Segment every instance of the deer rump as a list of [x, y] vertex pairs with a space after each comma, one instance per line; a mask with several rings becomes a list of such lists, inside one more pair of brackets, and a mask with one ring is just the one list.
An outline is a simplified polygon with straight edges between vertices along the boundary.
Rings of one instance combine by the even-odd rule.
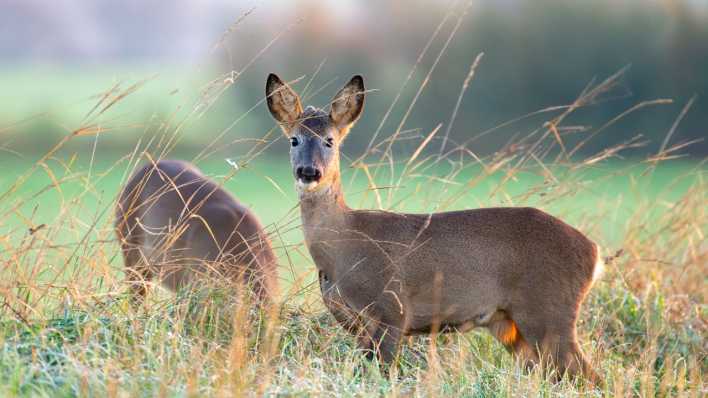
[[131, 284], [131, 289], [138, 296], [145, 296], [145, 281], [154, 278], [159, 279], [162, 284], [172, 290], [177, 290], [190, 284], [218, 279], [226, 281], [230, 285], [248, 283], [258, 299], [264, 300], [274, 293], [276, 281], [276, 258], [272, 251], [269, 239], [257, 218], [231, 195], [189, 163], [172, 160], [162, 160], [154, 164], [148, 164], [134, 174], [124, 188], [119, 198], [116, 213], [116, 232], [121, 243], [126, 267], [127, 278]]

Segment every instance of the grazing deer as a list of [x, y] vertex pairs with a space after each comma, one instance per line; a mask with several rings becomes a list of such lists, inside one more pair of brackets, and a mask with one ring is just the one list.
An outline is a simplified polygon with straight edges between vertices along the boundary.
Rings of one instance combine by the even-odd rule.
[[131, 290], [138, 299], [146, 295], [146, 282], [156, 276], [166, 287], [173, 290], [204, 279], [208, 275], [226, 278], [235, 283], [249, 283], [259, 301], [271, 298], [276, 288], [276, 259], [267, 236], [257, 218], [232, 196], [188, 163], [174, 160], [163, 160], [153, 164], [148, 164], [134, 174], [124, 188], [118, 200], [116, 212], [116, 232], [121, 245], [125, 263], [127, 279], [131, 284]]
[[598, 247], [580, 232], [555, 217], [533, 208], [490, 208], [427, 214], [406, 214], [382, 211], [350, 209], [345, 202], [341, 184], [339, 150], [341, 143], [361, 114], [364, 106], [364, 85], [362, 76], [354, 76], [334, 97], [329, 112], [312, 107], [302, 108], [298, 95], [276, 75], [270, 74], [265, 85], [268, 108], [290, 141], [290, 159], [300, 201], [301, 217], [307, 246], [319, 272], [320, 286], [325, 305], [345, 328], [359, 333], [359, 347], [375, 352], [383, 364], [393, 360], [403, 336], [486, 327], [507, 349], [520, 357], [525, 364], [532, 365], [544, 360], [551, 361], [561, 372], [597, 378], [581, 351], [577, 341], [576, 324], [580, 306], [600, 269]]

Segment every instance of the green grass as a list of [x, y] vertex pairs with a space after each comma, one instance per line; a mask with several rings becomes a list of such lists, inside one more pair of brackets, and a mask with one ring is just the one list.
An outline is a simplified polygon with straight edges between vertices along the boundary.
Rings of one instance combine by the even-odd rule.
[[[382, 207], [416, 212], [499, 205], [536, 205], [571, 222], [607, 248], [626, 250], [591, 293], [583, 309], [580, 331], [583, 347], [608, 385], [601, 391], [578, 381], [551, 382], [539, 370], [524, 372], [492, 337], [482, 332], [412, 339], [388, 377], [363, 358], [351, 339], [322, 308], [313, 279], [313, 266], [303, 245], [287, 156], [258, 158], [235, 171], [225, 160], [214, 157], [198, 165], [252, 209], [268, 227], [278, 248], [284, 305], [272, 314], [257, 314], [216, 290], [187, 291], [176, 295], [156, 292], [145, 308], [132, 308], [124, 294], [120, 257], [111, 226], [114, 199], [131, 168], [128, 162], [99, 155], [91, 165], [87, 154], [67, 154], [45, 161], [46, 166], [31, 171], [32, 161], [3, 158], [0, 192], [3, 196], [0, 232], [4, 305], [0, 327], [0, 395], [46, 396], [145, 395], [186, 396], [247, 394], [367, 396], [394, 395], [520, 396], [617, 395], [700, 395], [708, 362], [704, 352], [706, 310], [701, 286], [705, 279], [705, 208], [705, 164], [688, 161], [665, 161], [656, 167], [644, 162], [613, 160], [577, 169], [577, 163], [518, 169], [503, 167], [492, 174], [475, 164], [458, 168], [453, 164], [427, 162], [407, 173], [399, 163], [394, 168], [395, 189], [370, 190], [361, 170], [346, 169], [344, 180], [348, 203], [354, 207]], [[383, 167], [375, 184], [389, 187], [390, 177]]]

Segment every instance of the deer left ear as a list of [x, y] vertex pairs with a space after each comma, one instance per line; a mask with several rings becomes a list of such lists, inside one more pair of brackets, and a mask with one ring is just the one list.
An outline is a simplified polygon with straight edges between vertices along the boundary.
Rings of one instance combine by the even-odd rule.
[[336, 94], [331, 104], [330, 118], [339, 129], [342, 135], [345, 135], [349, 129], [357, 120], [360, 117], [364, 107], [365, 91], [363, 77], [357, 74]]

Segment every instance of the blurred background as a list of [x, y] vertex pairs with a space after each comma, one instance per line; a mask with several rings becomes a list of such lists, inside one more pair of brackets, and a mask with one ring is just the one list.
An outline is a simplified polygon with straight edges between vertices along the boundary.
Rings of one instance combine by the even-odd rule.
[[[169, 2], [153, 0], [3, 0], [0, 6], [0, 153], [5, 165], [21, 156], [43, 153], [68, 133], [92, 124], [100, 134], [97, 152], [122, 154], [135, 147], [137, 139], [179, 129], [176, 151], [194, 155], [215, 139], [217, 152], [238, 157], [254, 145], [246, 139], [263, 137], [274, 125], [262, 101], [265, 76], [271, 71], [288, 80], [303, 78], [293, 85], [300, 92], [308, 86], [308, 103], [323, 105], [352, 74], [362, 73], [370, 90], [366, 112], [344, 148], [351, 157], [361, 154], [379, 129], [379, 140], [399, 129], [418, 129], [424, 136], [440, 122], [446, 129], [463, 83], [477, 54], [484, 53], [449, 134], [458, 143], [521, 116], [551, 107], [571, 104], [588, 85], [599, 83], [625, 67], [629, 67], [618, 82], [587, 106], [573, 113], [565, 124], [595, 129], [642, 101], [671, 98], [674, 103], [644, 107], [619, 120], [581, 148], [579, 154], [589, 154], [641, 134], [651, 142], [624, 154], [628, 156], [655, 153], [689, 99], [696, 98], [670, 138], [673, 144], [706, 138], [708, 121], [708, 0], [597, 0], [586, 2], [543, 0], [515, 0], [458, 2], [423, 0], [408, 1], [300, 0], [295, 1], [181, 0]], [[496, 151], [517, 134], [526, 134], [561, 112], [542, 113], [502, 127], [476, 140], [470, 149], [481, 155]], [[708, 142], [703, 140], [680, 150], [681, 154], [700, 158], [708, 154]], [[67, 147], [77, 151], [93, 147], [96, 137], [89, 133], [72, 141]], [[404, 124], [401, 120], [429, 72], [429, 78]], [[386, 120], [384, 116], [399, 92], [401, 96]], [[100, 113], [113, 98], [116, 103]]]

